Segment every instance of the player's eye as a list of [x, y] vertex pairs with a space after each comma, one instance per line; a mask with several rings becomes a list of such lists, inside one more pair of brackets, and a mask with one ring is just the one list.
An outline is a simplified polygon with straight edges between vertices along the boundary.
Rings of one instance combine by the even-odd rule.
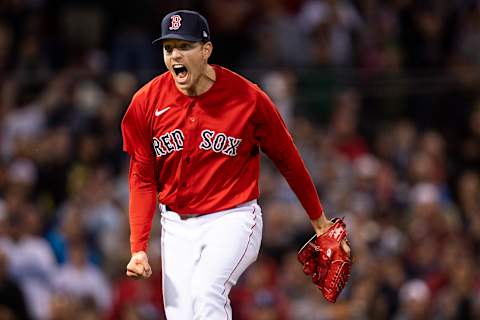
[[173, 47], [170, 45], [164, 45], [164, 48], [165, 52], [170, 53], [173, 51]]
[[192, 46], [188, 43], [184, 43], [180, 44], [179, 48], [182, 50], [189, 50], [191, 47]]

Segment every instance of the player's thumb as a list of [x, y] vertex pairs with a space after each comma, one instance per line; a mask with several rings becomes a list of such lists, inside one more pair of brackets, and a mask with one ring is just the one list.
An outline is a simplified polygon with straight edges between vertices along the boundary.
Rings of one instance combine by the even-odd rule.
[[351, 256], [351, 249], [349, 245], [348, 241], [344, 240], [341, 242], [341, 246], [345, 252], [348, 256]]
[[128, 264], [127, 265], [127, 271], [129, 271], [132, 273], [137, 274], [139, 275], [143, 273], [144, 269], [142, 263], [139, 262], [136, 258], [132, 258]]
[[136, 274], [140, 274], [144, 271], [143, 270], [141, 259], [142, 260], [141, 254], [135, 253], [133, 253], [131, 258], [127, 265], [127, 272]]

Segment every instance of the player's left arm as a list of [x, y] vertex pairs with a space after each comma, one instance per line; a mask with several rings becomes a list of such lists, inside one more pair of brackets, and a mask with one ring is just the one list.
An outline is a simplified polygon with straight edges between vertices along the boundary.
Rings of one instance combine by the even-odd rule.
[[259, 92], [257, 97], [256, 110], [254, 115], [255, 129], [255, 136], [259, 143], [261, 150], [271, 159], [282, 174], [308, 214], [316, 231], [326, 230], [330, 224], [324, 213], [315, 187], [311, 177], [307, 169], [281, 116], [271, 100], [264, 92]]
[[[265, 93], [261, 92], [257, 101], [257, 107], [255, 116], [256, 126], [256, 136], [259, 142], [261, 148], [274, 163], [285, 178], [296, 195], [310, 218], [310, 221], [315, 231], [318, 236], [323, 235], [334, 223], [325, 215], [317, 191], [310, 175], [294, 143], [293, 139], [276, 107], [271, 100]], [[347, 254], [350, 254], [350, 248], [346, 240], [340, 244]]]

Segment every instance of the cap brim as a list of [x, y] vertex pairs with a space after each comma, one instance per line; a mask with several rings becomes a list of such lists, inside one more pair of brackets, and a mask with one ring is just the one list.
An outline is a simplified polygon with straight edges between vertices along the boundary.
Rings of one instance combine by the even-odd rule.
[[191, 42], [196, 42], [203, 41], [203, 39], [201, 39], [187, 35], [177, 34], [169, 34], [162, 37], [156, 39], [152, 41], [152, 44], [154, 44], [158, 42], [162, 42], [163, 40], [172, 39], [183, 40]]

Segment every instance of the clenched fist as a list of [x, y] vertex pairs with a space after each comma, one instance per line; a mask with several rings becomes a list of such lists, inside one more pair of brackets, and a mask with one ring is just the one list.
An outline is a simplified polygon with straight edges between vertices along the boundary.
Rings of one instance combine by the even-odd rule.
[[152, 271], [149, 263], [147, 254], [143, 251], [139, 251], [134, 253], [133, 253], [131, 258], [126, 268], [127, 268], [126, 275], [135, 279], [144, 278], [148, 278], [152, 275]]

